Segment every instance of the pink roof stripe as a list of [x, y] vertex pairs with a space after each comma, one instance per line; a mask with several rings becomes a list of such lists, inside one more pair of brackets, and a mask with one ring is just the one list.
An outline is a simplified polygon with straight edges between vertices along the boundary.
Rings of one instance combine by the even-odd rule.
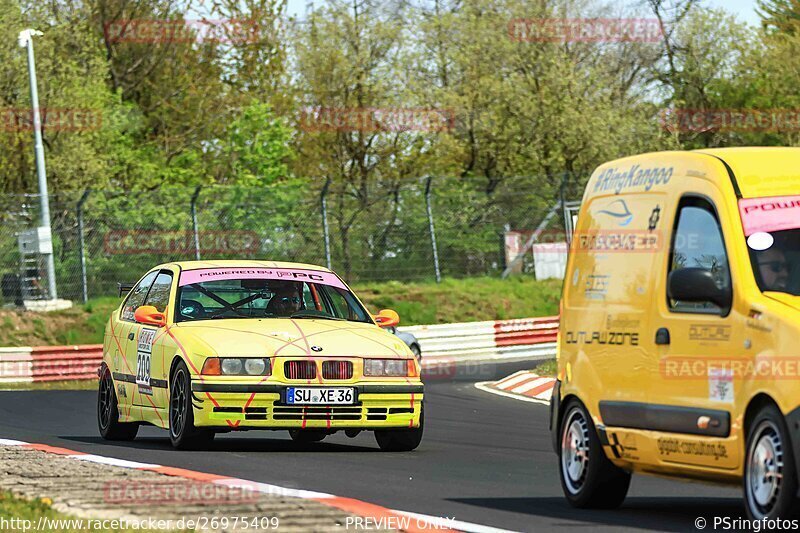
[[210, 268], [181, 271], [179, 286], [209, 281], [245, 279], [262, 279], [305, 282], [323, 284], [342, 289], [347, 288], [337, 275], [329, 272], [305, 269], [246, 267], [221, 267], [219, 268]]

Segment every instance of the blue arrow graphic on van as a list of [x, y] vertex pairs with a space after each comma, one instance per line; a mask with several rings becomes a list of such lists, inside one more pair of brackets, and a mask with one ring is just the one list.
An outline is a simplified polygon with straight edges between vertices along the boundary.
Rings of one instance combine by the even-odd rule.
[[623, 227], [628, 225], [632, 221], [633, 215], [630, 211], [625, 201], [621, 199], [619, 199], [609, 204], [608, 209], [600, 210], [599, 212], [610, 216], [618, 220], [618, 225]]

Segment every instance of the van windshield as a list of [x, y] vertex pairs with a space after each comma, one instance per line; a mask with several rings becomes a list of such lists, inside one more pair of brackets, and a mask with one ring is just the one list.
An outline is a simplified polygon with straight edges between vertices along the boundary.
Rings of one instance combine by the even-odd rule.
[[740, 199], [739, 206], [748, 247], [757, 283], [762, 291], [783, 292], [800, 297], [800, 196]]

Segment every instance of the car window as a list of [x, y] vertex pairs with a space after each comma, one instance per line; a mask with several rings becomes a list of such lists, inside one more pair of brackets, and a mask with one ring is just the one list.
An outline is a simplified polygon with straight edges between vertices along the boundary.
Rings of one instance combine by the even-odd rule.
[[336, 316], [349, 318], [353, 312], [353, 308], [348, 300], [350, 294], [340, 289], [334, 289], [329, 291], [330, 299], [332, 305]]
[[152, 305], [160, 312], [164, 312], [168, 304], [171, 285], [172, 285], [172, 274], [168, 272], [160, 272], [156, 278], [147, 295], [144, 305]]
[[154, 271], [146, 275], [131, 291], [123, 304], [121, 314], [120, 316], [122, 320], [133, 321], [135, 310], [143, 304], [149, 290], [158, 273]]
[[[713, 206], [703, 199], [688, 198], [681, 202], [678, 213], [678, 220], [674, 236], [671, 257], [670, 272], [682, 268], [702, 268], [711, 272], [718, 288], [730, 287], [730, 273], [728, 260], [721, 228]], [[720, 308], [711, 302], [688, 302], [669, 300], [671, 310], [683, 312], [721, 312]]]
[[368, 314], [349, 291], [321, 283], [313, 283], [251, 278], [249, 279], [228, 279], [186, 284], [179, 288], [177, 321], [235, 318], [327, 318], [365, 322], [372, 322]]

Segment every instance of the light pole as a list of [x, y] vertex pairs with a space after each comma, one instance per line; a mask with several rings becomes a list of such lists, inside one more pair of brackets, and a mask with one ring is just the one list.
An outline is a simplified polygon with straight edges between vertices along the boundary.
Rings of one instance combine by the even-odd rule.
[[[40, 225], [46, 233], [46, 238], [52, 240], [51, 233], [49, 201], [43, 145], [41, 131], [41, 121], [38, 98], [37, 82], [33, 46], [33, 36], [42, 36], [42, 32], [32, 29], [27, 29], [20, 32], [18, 40], [20, 47], [27, 48], [27, 57], [28, 63], [33, 125], [35, 141], [35, 156], [40, 198], [40, 211], [41, 217]], [[57, 295], [53, 252], [51, 243], [49, 253], [44, 253], [47, 263], [48, 291], [50, 299], [56, 299]], [[41, 239], [41, 228], [38, 234]]]

